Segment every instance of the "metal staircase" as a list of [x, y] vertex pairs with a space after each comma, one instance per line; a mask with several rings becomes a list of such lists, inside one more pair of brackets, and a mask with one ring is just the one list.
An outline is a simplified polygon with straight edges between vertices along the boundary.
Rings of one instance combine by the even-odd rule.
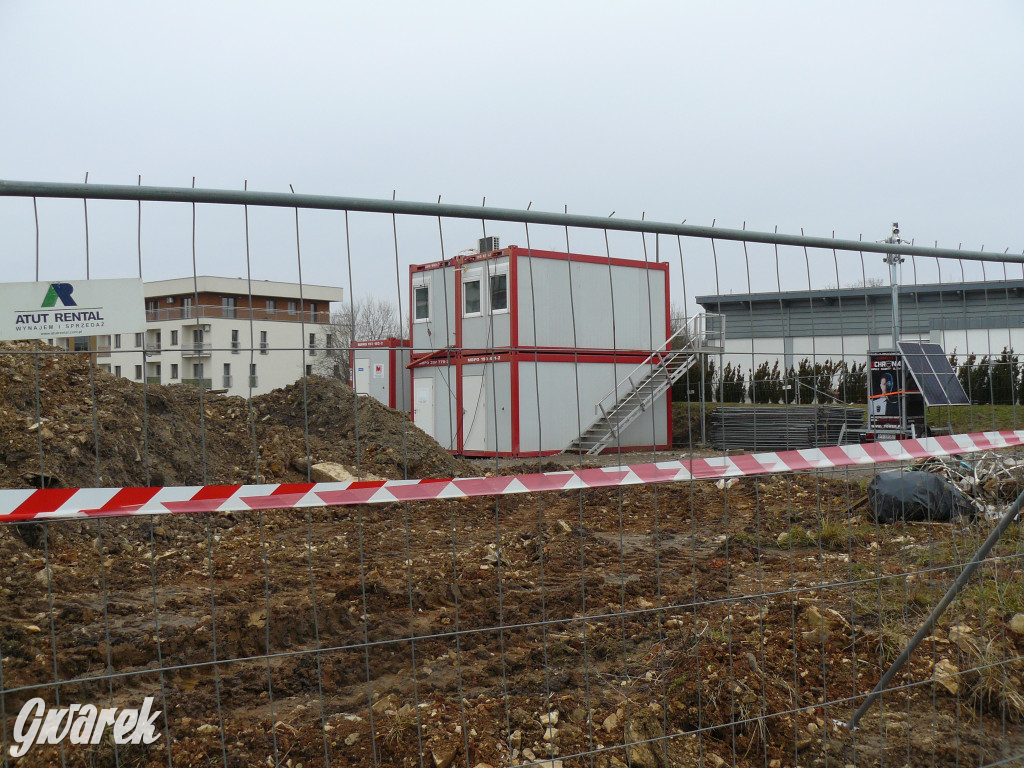
[[656, 399], [663, 394], [706, 354], [720, 354], [723, 350], [725, 316], [718, 314], [701, 313], [689, 318], [684, 325], [597, 402], [594, 409], [597, 418], [563, 450], [568, 453], [600, 454], [628, 426], [647, 410]]

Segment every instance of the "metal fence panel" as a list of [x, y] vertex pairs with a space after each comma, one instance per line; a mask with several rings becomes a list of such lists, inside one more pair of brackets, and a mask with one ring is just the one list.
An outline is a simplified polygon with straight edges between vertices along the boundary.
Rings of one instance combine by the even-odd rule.
[[[1014, 346], [1022, 256], [518, 210], [249, 192], [0, 182], [3, 211], [33, 233], [27, 242], [13, 234], [11, 281], [105, 276], [185, 279], [192, 287], [155, 296], [142, 337], [98, 339], [84, 347], [0, 341], [0, 739], [4, 765], [547, 766], [629, 766], [1008, 765], [1024, 758], [1024, 587], [1019, 523], [1022, 370]], [[464, 241], [490, 233], [526, 248], [590, 254], [611, 265], [621, 259], [667, 265], [674, 315], [724, 312], [726, 337], [671, 383], [671, 406], [642, 407], [601, 454], [457, 456], [446, 450], [474, 432], [470, 416], [483, 409], [486, 446], [524, 445], [573, 420], [579, 432], [608, 382], [595, 380], [573, 309], [598, 295], [575, 283], [560, 314], [525, 312], [517, 321], [537, 339], [538, 324], [560, 323], [558, 352], [528, 345], [465, 347], [416, 335], [413, 265], [455, 257]], [[881, 253], [904, 254], [902, 320], [906, 335], [944, 344], [974, 405], [928, 409], [929, 438], [859, 444], [828, 425], [808, 433], [807, 410], [866, 414], [867, 351], [885, 344], [885, 292], [874, 289]], [[417, 408], [417, 383], [431, 381], [431, 438], [422, 410], [415, 420], [353, 390], [339, 372], [352, 351], [356, 300], [371, 293], [390, 300], [400, 332], [413, 329], [412, 361], [444, 352], [405, 372]], [[970, 519], [877, 520], [868, 486], [878, 471], [931, 471], [959, 485], [976, 514]], [[48, 249], [66, 236], [56, 198], [82, 199], [94, 236], [130, 214], [137, 227], [98, 249], [85, 230], [78, 267]], [[152, 714], [152, 744], [92, 726], [110, 707]], [[627, 328], [647, 309], [611, 289], [599, 305], [612, 328]], [[201, 277], [243, 276], [237, 304], [214, 302]], [[455, 320], [462, 310], [453, 287], [434, 294], [433, 310]], [[345, 285], [344, 302], [330, 314], [316, 286]], [[640, 351], [653, 372], [667, 356], [660, 337]], [[602, 350], [615, 370], [636, 371], [612, 343]], [[477, 401], [464, 400], [465, 375], [482, 372]], [[268, 288], [263, 281], [294, 282], [296, 297]], [[750, 437], [774, 443], [730, 449]], [[627, 442], [656, 450], [621, 452]]]

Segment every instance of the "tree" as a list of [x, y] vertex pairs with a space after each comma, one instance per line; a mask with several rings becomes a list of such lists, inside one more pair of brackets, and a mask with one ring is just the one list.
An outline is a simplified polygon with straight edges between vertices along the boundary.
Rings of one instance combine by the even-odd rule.
[[740, 403], [744, 401], [744, 394], [745, 388], [744, 383], [745, 377], [739, 364], [734, 367], [731, 363], [727, 363], [721, 373], [719, 394], [723, 402]]
[[989, 376], [990, 374], [988, 356], [983, 356], [979, 362], [976, 355], [972, 353], [967, 356], [963, 364], [957, 366], [955, 350], [950, 359], [959, 380], [971, 402], [977, 404], [988, 404], [990, 400], [989, 388], [990, 384]]
[[748, 392], [749, 399], [752, 403], [761, 404], [777, 404], [782, 398], [783, 393], [782, 384], [782, 376], [777, 360], [770, 369], [768, 362], [764, 361], [752, 374]]
[[313, 371], [319, 375], [350, 381], [350, 351], [352, 341], [368, 341], [393, 337], [404, 338], [406, 323], [394, 302], [370, 296], [357, 300], [353, 304], [332, 314], [330, 324], [317, 332], [317, 347], [325, 352], [314, 364]]
[[1001, 354], [992, 364], [990, 376], [990, 386], [992, 394], [992, 402], [996, 404], [1011, 405], [1015, 403], [1015, 396], [1016, 382], [1018, 378], [1018, 363], [1012, 348], [1004, 347]]
[[843, 361], [838, 371], [840, 400], [849, 403], [865, 403], [867, 399], [867, 381], [866, 362], [849, 364]]

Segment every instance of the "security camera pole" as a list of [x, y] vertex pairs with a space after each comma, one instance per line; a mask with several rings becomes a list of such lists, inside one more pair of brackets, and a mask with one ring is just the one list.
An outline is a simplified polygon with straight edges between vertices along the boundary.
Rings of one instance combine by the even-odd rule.
[[[897, 350], [900, 333], [899, 304], [899, 265], [906, 260], [896, 254], [887, 254], [882, 260], [889, 265], [892, 296], [892, 348]], [[899, 236], [900, 231], [898, 222], [893, 222], [891, 235], [882, 242], [892, 244], [899, 244], [905, 242]]]

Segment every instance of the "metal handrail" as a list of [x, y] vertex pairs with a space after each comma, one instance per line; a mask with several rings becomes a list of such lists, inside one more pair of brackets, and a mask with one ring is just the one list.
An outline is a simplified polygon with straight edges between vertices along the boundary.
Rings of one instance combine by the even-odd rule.
[[[674, 359], [677, 355], [672, 353], [692, 353], [698, 347], [703, 346], [699, 342], [703, 341], [710, 335], [724, 335], [724, 327], [710, 333], [707, 328], [707, 318], [712, 317], [722, 317], [721, 315], [706, 313], [698, 313], [690, 318], [674, 333], [658, 347], [641, 363], [633, 369], [610, 390], [603, 395], [595, 406], [594, 412], [607, 413], [603, 405], [612, 395], [617, 403], [619, 392], [631, 392], [637, 388], [632, 377], [643, 369], [658, 366], [664, 367], [670, 358]], [[671, 345], [680, 335], [688, 339], [687, 345], [678, 350], [671, 350]], [[670, 352], [657, 363], [653, 360], [665, 352]]]
[[293, 311], [283, 308], [268, 309], [260, 307], [249, 307], [243, 306], [229, 307], [213, 304], [202, 304], [185, 307], [171, 307], [146, 309], [147, 322], [184, 321], [213, 318], [244, 320], [248, 319], [287, 322], [305, 322], [317, 324], [328, 324], [330, 320], [330, 312], [326, 310], [316, 310], [306, 309], [301, 312], [297, 309]]

